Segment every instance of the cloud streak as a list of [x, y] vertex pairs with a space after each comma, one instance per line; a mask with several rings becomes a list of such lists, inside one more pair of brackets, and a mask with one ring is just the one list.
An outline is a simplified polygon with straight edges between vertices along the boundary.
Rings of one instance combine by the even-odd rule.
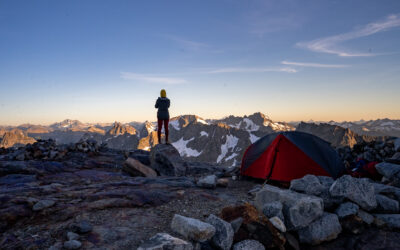
[[277, 72], [296, 73], [297, 71], [298, 70], [288, 67], [284, 67], [282, 68], [222, 68], [209, 71], [207, 73], [211, 74], [228, 73], [253, 73], [272, 72]]
[[129, 72], [121, 72], [120, 75], [121, 78], [127, 80], [133, 80], [150, 83], [158, 83], [170, 85], [181, 84], [188, 82], [185, 79], [179, 78], [163, 77], [151, 75], [146, 75]]
[[370, 23], [363, 27], [350, 32], [328, 37], [318, 39], [307, 42], [300, 42], [295, 45], [316, 52], [334, 54], [343, 57], [351, 57], [374, 56], [378, 54], [370, 53], [362, 53], [347, 51], [338, 47], [338, 44], [347, 41], [359, 38], [368, 36], [394, 28], [400, 26], [400, 18], [399, 14], [394, 15], [390, 15], [381, 21]]
[[349, 67], [349, 65], [332, 64], [328, 64], [312, 63], [300, 62], [282, 61], [281, 64], [295, 66], [307, 67], [322, 68], [342, 68]]

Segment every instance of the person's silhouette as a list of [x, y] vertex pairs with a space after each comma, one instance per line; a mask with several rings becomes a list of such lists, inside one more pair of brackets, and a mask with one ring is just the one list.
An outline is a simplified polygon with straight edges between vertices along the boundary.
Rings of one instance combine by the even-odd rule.
[[155, 106], [158, 110], [157, 114], [158, 124], [158, 134], [157, 132], [158, 138], [158, 143], [161, 144], [161, 134], [162, 126], [164, 123], [165, 139], [166, 144], [169, 144], [168, 136], [169, 132], [168, 130], [169, 118], [169, 113], [168, 109], [170, 106], [170, 101], [166, 96], [166, 92], [163, 88], [160, 92], [160, 96], [157, 100]]

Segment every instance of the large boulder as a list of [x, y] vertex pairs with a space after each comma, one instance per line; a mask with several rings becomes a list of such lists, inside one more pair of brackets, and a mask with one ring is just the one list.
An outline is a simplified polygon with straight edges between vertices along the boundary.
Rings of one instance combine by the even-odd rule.
[[139, 161], [143, 164], [147, 166], [148, 166], [151, 164], [150, 161], [150, 153], [149, 151], [137, 149], [138, 150], [131, 151], [126, 153], [126, 157], [133, 158]]
[[395, 200], [389, 198], [383, 195], [378, 194], [377, 196], [376, 194], [376, 198], [378, 205], [376, 210], [383, 213], [395, 213], [399, 212], [399, 202]]
[[306, 226], [318, 218], [323, 214], [323, 199], [313, 196], [302, 194], [289, 190], [280, 189], [280, 188], [269, 185], [265, 185], [261, 190], [257, 192], [255, 200], [255, 205], [261, 212], [265, 205], [266, 204], [276, 201], [280, 201], [283, 205], [283, 213], [285, 218], [285, 222], [288, 230], [292, 230], [301, 228]]
[[175, 214], [172, 220], [171, 225], [171, 229], [175, 232], [183, 236], [187, 239], [198, 241], [205, 241], [211, 239], [214, 235], [216, 230], [214, 226], [196, 219], [191, 218], [182, 216], [177, 214]]
[[370, 182], [365, 179], [360, 179], [354, 178], [348, 175], [344, 175], [335, 181], [330, 188], [329, 192], [333, 196], [346, 198], [356, 203], [364, 209], [369, 211], [374, 209], [377, 205], [375, 194], [374, 186]]
[[233, 228], [232, 228], [231, 224], [227, 222], [212, 214], [205, 221], [215, 227], [215, 233], [211, 240], [213, 246], [214, 246], [218, 249], [224, 250], [228, 250], [231, 248], [233, 240], [234, 234]]
[[376, 218], [381, 220], [386, 223], [387, 226], [392, 229], [400, 229], [400, 214], [374, 214], [374, 215]]
[[149, 167], [143, 164], [139, 161], [133, 158], [128, 158], [125, 162], [122, 170], [132, 176], [154, 177], [157, 177], [157, 175], [156, 171]]
[[359, 209], [359, 206], [351, 202], [346, 202], [342, 204], [335, 210], [335, 212], [338, 216], [340, 219], [350, 215], [354, 215], [358, 213]]
[[141, 244], [137, 250], [157, 250], [162, 249], [181, 250], [192, 250], [193, 248], [192, 244], [181, 239], [177, 238], [174, 237], [166, 233], [159, 233], [147, 240], [142, 244]]
[[318, 178], [314, 175], [307, 175], [302, 178], [293, 180], [292, 180], [290, 184], [290, 189], [296, 191], [312, 195], [318, 195], [324, 190], [324, 186], [323, 186]]
[[306, 227], [299, 230], [298, 231], [300, 242], [309, 244], [316, 245], [324, 241], [328, 241], [334, 239], [339, 235], [342, 230], [340, 223], [336, 214], [324, 213], [323, 216]]
[[383, 162], [380, 163], [375, 165], [375, 167], [378, 172], [379, 173], [389, 179], [391, 179], [400, 172], [400, 165], [391, 163]]
[[150, 155], [150, 159], [151, 167], [157, 171], [160, 175], [169, 176], [183, 176], [186, 174], [187, 164], [184, 162], [176, 148], [169, 144], [159, 144], [151, 149]]

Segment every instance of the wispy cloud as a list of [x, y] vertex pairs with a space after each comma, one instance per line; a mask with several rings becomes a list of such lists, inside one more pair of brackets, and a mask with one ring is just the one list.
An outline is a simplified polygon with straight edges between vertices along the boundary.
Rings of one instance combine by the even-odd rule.
[[368, 36], [394, 28], [400, 26], [400, 20], [399, 13], [395, 15], [390, 15], [381, 21], [370, 23], [363, 27], [350, 32], [328, 37], [322, 38], [307, 42], [300, 42], [295, 45], [305, 48], [315, 52], [334, 54], [344, 57], [350, 57], [373, 56], [378, 54], [366, 53], [360, 53], [347, 51], [338, 47], [339, 43], [359, 38]]
[[349, 65], [333, 64], [328, 64], [312, 63], [300, 62], [282, 61], [281, 63], [285, 65], [297, 66], [306, 67], [324, 68], [342, 68], [349, 67]]
[[161, 36], [173, 42], [179, 46], [183, 51], [200, 52], [205, 53], [203, 52], [214, 53], [222, 53], [225, 51], [224, 50], [216, 48], [213, 46], [209, 44], [202, 42], [191, 40], [177, 36], [173, 35], [163, 35]]
[[184, 79], [178, 78], [164, 77], [149, 75], [140, 74], [129, 72], [121, 72], [120, 75], [121, 78], [127, 80], [135, 80], [150, 83], [158, 83], [171, 85], [176, 84], [182, 84], [188, 82]]
[[277, 72], [296, 73], [297, 71], [298, 70], [289, 67], [273, 68], [267, 68], [269, 67], [263, 68], [245, 68], [239, 67], [241, 68], [222, 68], [209, 71], [207, 73], [211, 74], [224, 73], [253, 73], [272, 72]]
[[194, 50], [198, 50], [202, 49], [207, 48], [210, 46], [204, 43], [193, 41], [181, 38], [181, 37], [170, 35], [166, 35], [165, 37], [179, 44], [188, 49]]

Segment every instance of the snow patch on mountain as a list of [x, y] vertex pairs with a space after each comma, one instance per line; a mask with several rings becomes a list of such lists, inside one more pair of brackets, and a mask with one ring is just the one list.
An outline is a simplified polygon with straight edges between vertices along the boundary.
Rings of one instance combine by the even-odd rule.
[[200, 134], [200, 136], [204, 136], [208, 137], [209, 134], [206, 132], [205, 131], [201, 131]]
[[191, 141], [195, 139], [194, 137], [188, 140], [185, 140], [182, 138], [179, 140], [171, 144], [179, 151], [179, 152], [181, 156], [191, 157], [195, 157], [199, 156], [202, 152], [198, 152], [198, 151], [187, 147], [187, 144]]
[[209, 125], [209, 123], [203, 119], [201, 118], [196, 118], [196, 121], [203, 124], [208, 125]]
[[234, 149], [236, 146], [239, 140], [238, 138], [232, 135], [226, 135], [226, 141], [225, 143], [221, 145], [221, 153], [218, 157], [217, 159], [217, 163], [220, 163], [222, 160], [226, 155], [229, 151], [230, 149]]
[[247, 118], [245, 118], [244, 117], [243, 122], [246, 123], [245, 129], [248, 131], [257, 131], [260, 127], [257, 125], [251, 120]]
[[276, 130], [283, 131], [290, 130], [292, 129], [288, 126], [287, 125], [276, 122], [272, 122], [272, 121], [267, 120], [263, 122], [263, 125], [267, 127], [271, 127], [274, 131], [278, 131]]
[[233, 154], [226, 158], [224, 161], [228, 161], [234, 158], [238, 155], [237, 153], [233, 153]]
[[240, 127], [242, 123], [242, 121], [241, 121], [237, 124], [230, 124], [224, 123], [230, 126], [231, 127], [235, 128], [240, 129]]
[[251, 142], [252, 143], [256, 142], [260, 137], [256, 136], [253, 134], [249, 132], [249, 137], [251, 138], [249, 138]]
[[174, 129], [179, 131], [180, 129], [179, 124], [179, 120], [176, 120], [172, 121], [169, 123]]

